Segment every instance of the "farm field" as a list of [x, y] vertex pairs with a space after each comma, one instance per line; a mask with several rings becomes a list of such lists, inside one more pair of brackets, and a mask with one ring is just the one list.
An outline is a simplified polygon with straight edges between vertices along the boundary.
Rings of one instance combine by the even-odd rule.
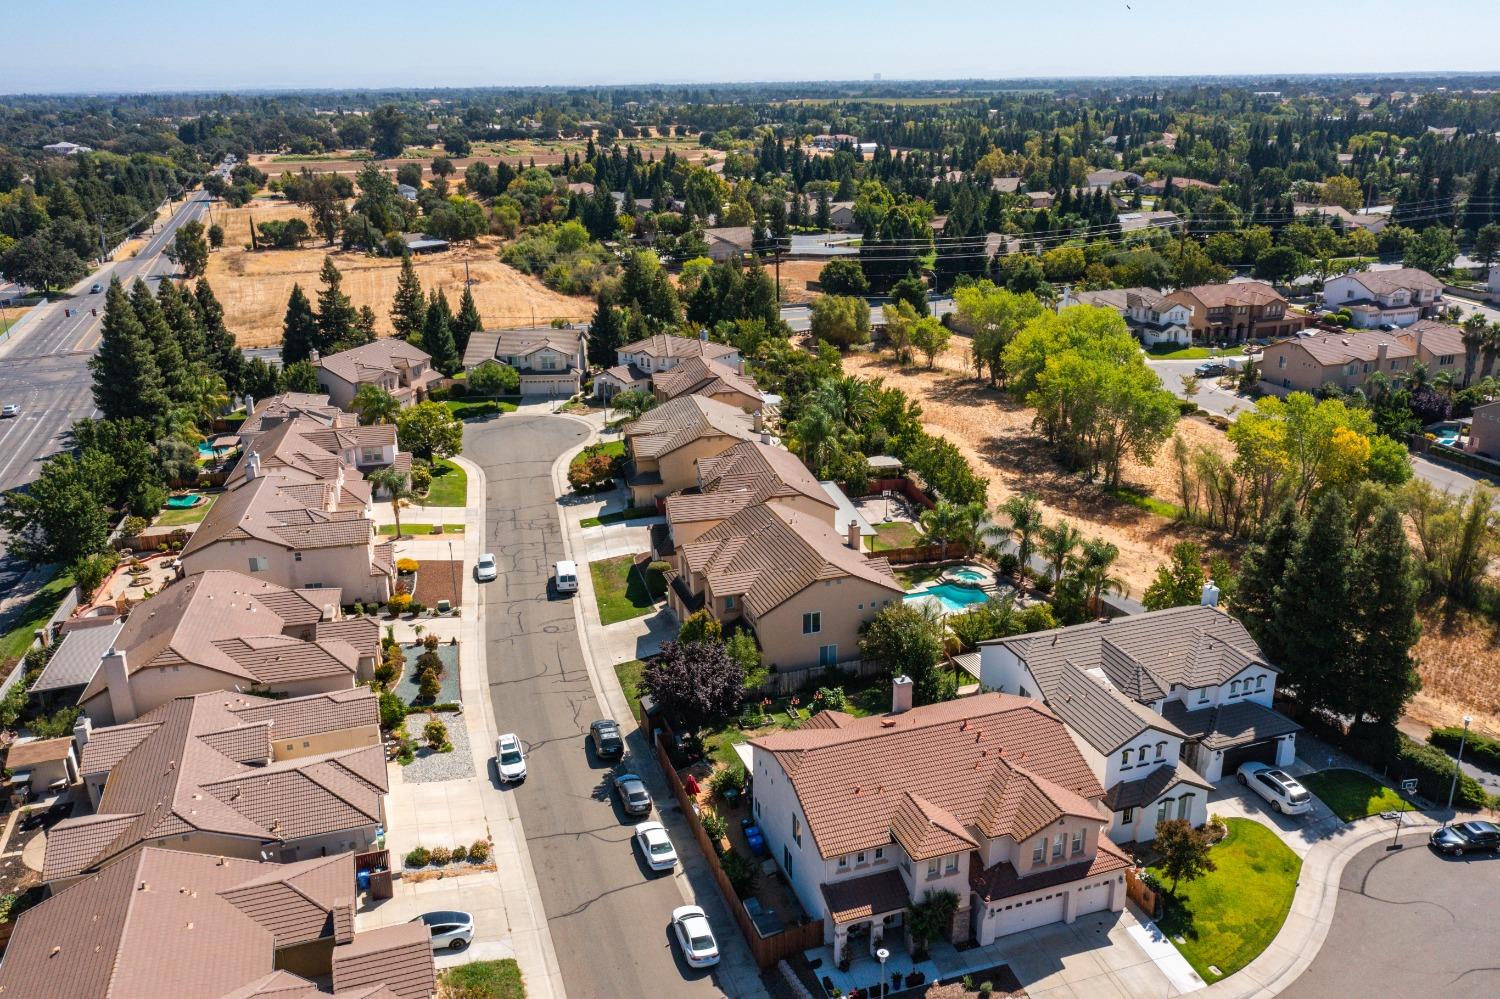
[[[559, 164], [565, 153], [575, 155], [586, 148], [586, 139], [570, 139], [553, 141], [515, 140], [473, 143], [473, 156], [450, 158], [458, 173], [449, 183], [460, 181], [467, 166], [480, 161], [493, 165], [502, 160], [514, 166], [518, 162], [528, 165], [534, 160], [538, 167]], [[248, 161], [274, 179], [286, 171], [297, 172], [305, 167], [312, 172], [333, 172], [354, 175], [368, 163], [368, 150], [363, 157], [352, 151], [334, 152], [311, 157], [273, 154], [254, 154]], [[723, 156], [699, 144], [696, 138], [687, 137], [666, 139], [655, 137], [647, 139], [619, 140], [633, 145], [645, 156], [660, 158], [668, 148], [694, 163], [711, 155]], [[445, 154], [441, 147], [408, 147], [400, 158], [379, 162], [392, 171], [407, 163], [422, 163], [425, 178], [431, 178], [430, 163], [434, 157]]]

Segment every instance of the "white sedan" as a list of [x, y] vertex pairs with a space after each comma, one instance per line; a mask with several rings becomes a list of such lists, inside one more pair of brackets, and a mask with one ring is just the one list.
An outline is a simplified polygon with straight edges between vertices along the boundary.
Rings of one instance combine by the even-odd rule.
[[494, 581], [497, 577], [497, 567], [494, 553], [484, 553], [479, 557], [474, 570], [476, 580], [480, 582]]
[[679, 858], [663, 824], [659, 822], [647, 822], [637, 825], [634, 838], [647, 864], [654, 870], [661, 871], [674, 869]]
[[1242, 763], [1237, 771], [1237, 780], [1241, 784], [1249, 787], [1271, 804], [1274, 811], [1291, 815], [1306, 813], [1312, 809], [1312, 797], [1305, 787], [1284, 771], [1260, 762], [1251, 762]]
[[672, 921], [674, 932], [687, 964], [698, 969], [711, 967], [717, 964], [720, 956], [716, 941], [703, 909], [693, 905], [686, 905], [673, 910]]

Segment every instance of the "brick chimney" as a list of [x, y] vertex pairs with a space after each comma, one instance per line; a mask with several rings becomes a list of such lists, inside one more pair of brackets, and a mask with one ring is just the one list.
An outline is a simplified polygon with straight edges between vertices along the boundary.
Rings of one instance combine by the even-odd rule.
[[913, 681], [907, 676], [901, 675], [894, 678], [892, 682], [892, 701], [891, 714], [899, 714], [911, 710], [913, 703]]

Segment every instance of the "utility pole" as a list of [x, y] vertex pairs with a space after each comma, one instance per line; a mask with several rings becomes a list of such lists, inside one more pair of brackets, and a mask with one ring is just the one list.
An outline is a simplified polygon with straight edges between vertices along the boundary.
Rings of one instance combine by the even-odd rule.
[[1454, 771], [1447, 802], [1447, 810], [1451, 818], [1457, 785], [1461, 771], [1461, 762], [1468, 732], [1473, 718], [1466, 714], [1463, 718], [1463, 730], [1459, 749], [1454, 765]]
[[775, 253], [775, 274], [776, 296], [776, 304], [779, 312], [781, 304], [780, 266], [782, 253], [782, 249], [779, 239], [776, 244]]

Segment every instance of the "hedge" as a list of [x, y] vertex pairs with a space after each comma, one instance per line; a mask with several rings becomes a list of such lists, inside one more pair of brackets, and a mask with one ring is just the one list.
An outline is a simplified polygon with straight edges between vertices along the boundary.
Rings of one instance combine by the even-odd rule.
[[1470, 731], [1464, 740], [1464, 730], [1459, 727], [1447, 727], [1432, 730], [1427, 741], [1434, 746], [1456, 756], [1462, 740], [1464, 758], [1479, 767], [1500, 773], [1500, 741]]
[[[1394, 785], [1405, 779], [1417, 779], [1419, 795], [1440, 806], [1446, 805], [1455, 767], [1454, 759], [1436, 746], [1419, 743], [1392, 727], [1361, 722], [1353, 725], [1346, 733], [1315, 716], [1302, 719], [1305, 726], [1316, 734], [1383, 773]], [[1490, 803], [1483, 787], [1475, 778], [1462, 774], [1454, 794], [1454, 807], [1478, 810]]]

